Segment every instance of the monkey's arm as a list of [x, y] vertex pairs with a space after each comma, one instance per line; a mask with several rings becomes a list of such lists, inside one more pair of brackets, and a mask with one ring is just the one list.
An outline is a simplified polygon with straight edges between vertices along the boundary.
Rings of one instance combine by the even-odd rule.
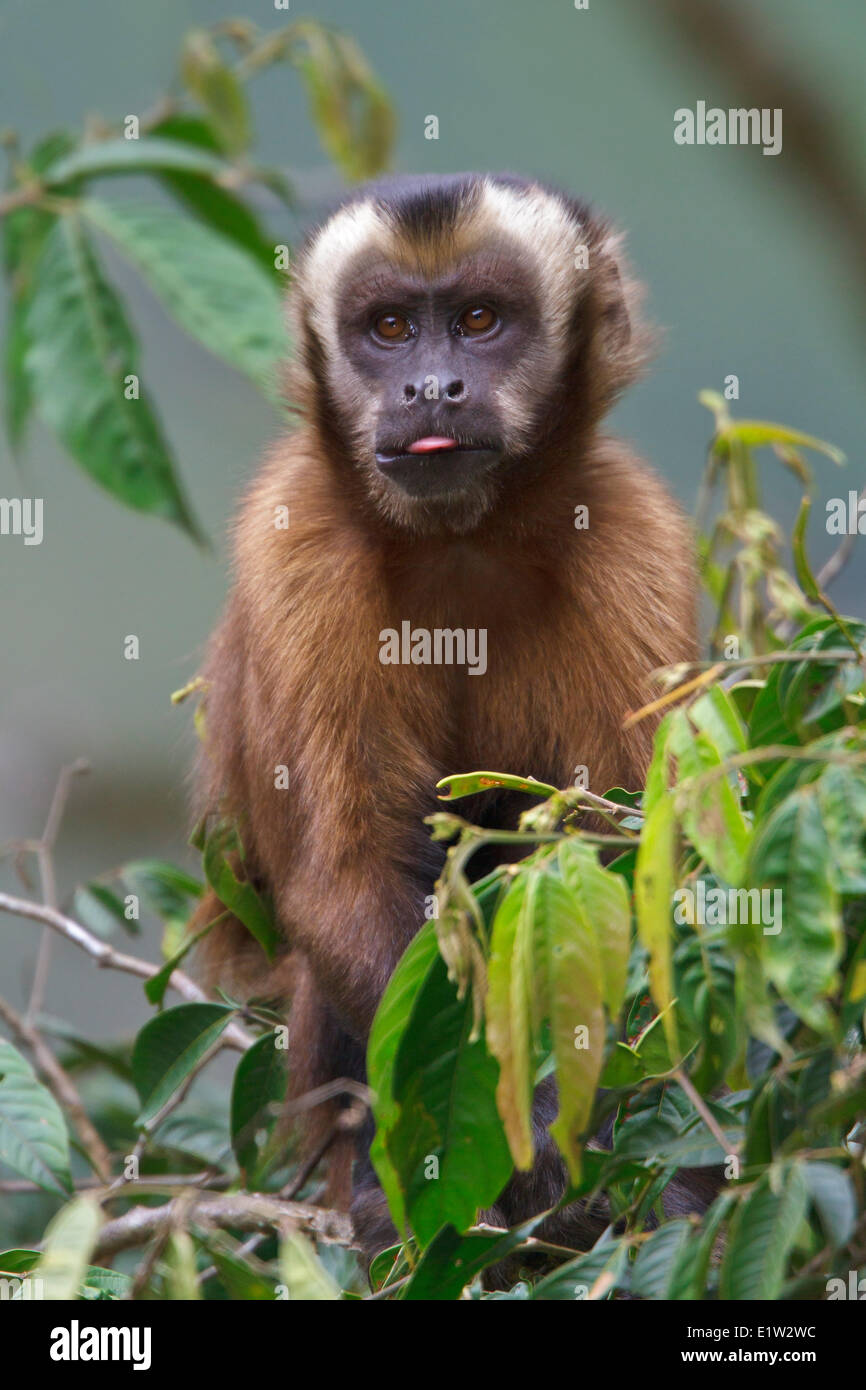
[[[386, 984], [401, 953], [423, 921], [424, 897], [431, 892], [443, 855], [431, 841], [422, 818], [435, 807], [434, 784], [443, 774], [395, 712], [385, 728], [380, 719], [390, 687], [389, 669], [379, 666], [374, 633], [372, 667], [347, 658], [342, 669], [331, 626], [339, 620], [331, 603], [307, 601], [305, 625], [295, 628], [276, 604], [253, 615], [246, 592], [237, 589], [213, 642], [206, 670], [205, 746], [200, 775], [204, 808], [237, 818], [248, 864], [271, 895], [289, 948], [305, 958], [319, 987], [350, 1034], [365, 1037]], [[208, 975], [223, 977], [230, 961], [234, 977], [248, 982], [256, 944], [233, 924], [216, 929], [206, 947]], [[257, 993], [276, 992], [261, 958]]]

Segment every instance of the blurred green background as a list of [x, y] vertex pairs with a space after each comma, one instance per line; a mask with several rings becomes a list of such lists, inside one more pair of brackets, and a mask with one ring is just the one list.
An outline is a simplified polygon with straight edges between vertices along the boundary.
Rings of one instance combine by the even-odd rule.
[[[845, 472], [816, 459], [819, 498], [809, 539], [814, 560], [821, 562], [838, 543], [823, 532], [823, 500], [863, 486], [864, 287], [850, 247], [818, 188], [791, 172], [789, 142], [778, 158], [763, 157], [759, 148], [679, 148], [673, 142], [673, 110], [684, 105], [771, 105], [757, 89], [746, 101], [664, 17], [669, 7], [630, 0], [590, 0], [589, 12], [576, 12], [572, 0], [376, 0], [294, 4], [288, 13], [263, 2], [236, 11], [268, 29], [305, 14], [341, 26], [355, 37], [393, 100], [399, 124], [394, 168], [411, 172], [500, 168], [541, 176], [589, 197], [627, 231], [631, 259], [649, 288], [648, 311], [667, 330], [656, 369], [615, 411], [614, 426], [633, 441], [692, 508], [711, 424], [696, 395], [734, 372], [741, 382], [736, 414], [779, 420], [833, 441], [849, 456]], [[131, 857], [186, 858], [186, 774], [195, 745], [189, 707], [172, 708], [169, 693], [190, 678], [227, 586], [225, 531], [234, 503], [279, 421], [252, 386], [181, 335], [137, 281], [108, 255], [108, 266], [130, 301], [144, 345], [143, 374], [160, 408], [195, 512], [215, 541], [214, 554], [202, 555], [178, 530], [124, 510], [95, 487], [38, 426], [31, 437], [23, 479], [0, 441], [0, 495], [45, 498], [45, 539], [40, 548], [0, 539], [0, 841], [40, 833], [60, 766], [83, 755], [93, 771], [75, 783], [57, 855], [60, 892]], [[25, 146], [54, 127], [79, 127], [90, 112], [112, 119], [148, 110], [168, 82], [184, 32], [236, 12], [207, 0], [4, 0], [0, 4], [0, 125], [17, 129]], [[864, 174], [866, 29], [862, 0], [751, 0], [744, 11], [766, 50], [832, 111], [845, 157]], [[340, 191], [340, 178], [321, 150], [296, 73], [279, 67], [253, 83], [259, 156], [290, 176], [303, 206], [297, 219], [264, 201], [260, 210], [276, 241], [296, 242], [305, 224]], [[46, 1005], [100, 1037], [130, 1030], [145, 1014], [133, 981], [92, 967], [63, 942], [57, 945]], [[5, 916], [0, 921], [2, 993], [17, 1005], [29, 991], [37, 931]], [[861, 547], [832, 591], [843, 611], [866, 612], [866, 547]], [[795, 512], [800, 490], [772, 459], [766, 462], [769, 507], [787, 524]], [[9, 859], [0, 863], [0, 886], [15, 893], [21, 886]], [[141, 660], [123, 660], [122, 639], [133, 632], [141, 641]], [[424, 139], [424, 119], [439, 116], [439, 141]], [[158, 958], [154, 932], [138, 950]]]

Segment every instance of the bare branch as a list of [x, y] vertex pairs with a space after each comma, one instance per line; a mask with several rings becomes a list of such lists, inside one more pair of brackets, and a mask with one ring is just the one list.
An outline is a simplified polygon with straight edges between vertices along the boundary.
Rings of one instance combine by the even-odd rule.
[[[101, 940], [73, 919], [53, 908], [0, 892], [0, 911], [43, 923], [82, 949], [95, 960], [100, 967], [113, 969], [148, 980], [160, 972], [160, 966], [117, 951], [108, 943]], [[204, 990], [182, 971], [174, 969], [167, 984], [189, 1002], [213, 1002]], [[223, 1044], [244, 1052], [255, 1039], [240, 1025], [232, 1022], [222, 1035]]]
[[355, 1099], [350, 1106], [340, 1112], [334, 1125], [330, 1127], [322, 1140], [309, 1155], [296, 1174], [280, 1191], [281, 1199], [293, 1200], [301, 1191], [338, 1136], [349, 1133], [355, 1133], [362, 1127], [368, 1108], [367, 1104]]
[[686, 1073], [678, 1068], [672, 1073], [673, 1077], [685, 1093], [724, 1154], [736, 1155], [739, 1151], [738, 1146], [729, 1140]]
[[[230, 1194], [183, 1195], [187, 1220], [198, 1225], [251, 1232], [301, 1230], [325, 1243], [351, 1246], [354, 1240], [351, 1219], [344, 1213], [306, 1203], [284, 1201], [264, 1194], [234, 1193]], [[94, 1254], [95, 1260], [105, 1260], [123, 1250], [141, 1245], [173, 1227], [179, 1215], [176, 1205], [179, 1197], [159, 1207], [136, 1206], [103, 1227]]]
[[21, 185], [0, 196], [0, 218], [22, 207], [29, 206], [39, 201], [45, 196], [45, 189], [42, 183], [33, 181]]
[[[55, 789], [44, 831], [36, 849], [39, 866], [43, 902], [50, 907], [57, 908], [56, 885], [53, 858], [53, 852], [73, 777], [89, 771], [89, 765], [85, 760], [79, 759], [72, 764], [62, 767]], [[46, 927], [41, 938], [30, 998], [26, 1014], [26, 1022], [31, 1025], [42, 1007], [50, 960], [52, 940], [50, 932]]]
[[[819, 590], [823, 591], [836, 579], [852, 554], [859, 534], [847, 534], [838, 548], [828, 559], [819, 571], [816, 577], [816, 583]], [[858, 502], [866, 501], [866, 486], [859, 494]]]

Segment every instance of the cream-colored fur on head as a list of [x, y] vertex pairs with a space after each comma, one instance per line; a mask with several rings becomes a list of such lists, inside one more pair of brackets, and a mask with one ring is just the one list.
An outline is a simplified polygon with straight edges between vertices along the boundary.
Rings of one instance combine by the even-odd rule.
[[536, 280], [540, 297], [540, 321], [543, 327], [543, 345], [534, 352], [532, 363], [519, 363], [502, 381], [495, 396], [506, 426], [508, 447], [518, 453], [528, 445], [540, 402], [553, 387], [564, 358], [570, 320], [581, 290], [580, 273], [575, 267], [575, 254], [584, 230], [560, 199], [535, 185], [517, 189], [485, 179], [480, 203], [464, 228], [460, 243], [469, 252], [485, 244], [511, 242], [522, 257], [532, 256], [536, 263]]
[[575, 302], [580, 292], [580, 271], [575, 269], [575, 253], [585, 230], [559, 198], [536, 185], [521, 189], [496, 184], [490, 177], [481, 180], [481, 196], [468, 201], [465, 215], [459, 219], [453, 235], [445, 239], [434, 234], [424, 240], [398, 235], [384, 211], [369, 197], [338, 210], [315, 235], [298, 265], [296, 278], [304, 304], [315, 307], [315, 329], [331, 361], [338, 353], [337, 331], [339, 318], [336, 284], [354, 260], [374, 250], [397, 265], [418, 267], [429, 276], [443, 271], [486, 246], [499, 246], [505, 237], [524, 253], [537, 257], [538, 282], [543, 292], [542, 317], [549, 326], [551, 342], [561, 349]]
[[[532, 279], [538, 299], [538, 334], [530, 354], [518, 358], [497, 384], [495, 394], [506, 450], [514, 458], [532, 451], [547, 406], [562, 381], [583, 300], [593, 335], [591, 382], [581, 382], [581, 395], [598, 403], [600, 414], [640, 370], [648, 343], [636, 320], [637, 288], [624, 269], [619, 237], [603, 222], [566, 197], [532, 182], [522, 186], [483, 175], [467, 177], [465, 196], [453, 221], [435, 219], [409, 233], [401, 224], [399, 193], [391, 212], [387, 192], [376, 189], [339, 209], [313, 236], [298, 262], [290, 311], [298, 350], [293, 385], [296, 397], [306, 404], [314, 397], [313, 357], [319, 360], [354, 455], [365, 466], [370, 457], [378, 409], [368, 383], [352, 370], [341, 347], [341, 289], [354, 268], [373, 256], [432, 279], [465, 264], [474, 254], [491, 251], [522, 266]], [[373, 479], [374, 490], [383, 491], [381, 479]]]

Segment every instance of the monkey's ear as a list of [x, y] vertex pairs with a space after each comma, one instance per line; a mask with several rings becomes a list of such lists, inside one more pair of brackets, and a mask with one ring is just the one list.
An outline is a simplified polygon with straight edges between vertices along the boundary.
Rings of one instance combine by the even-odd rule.
[[644, 294], [643, 287], [633, 278], [623, 251], [623, 236], [609, 231], [601, 241], [597, 250], [596, 303], [596, 330], [593, 344], [594, 370], [606, 407], [642, 373], [656, 345], [657, 335], [643, 320], [641, 310]]

